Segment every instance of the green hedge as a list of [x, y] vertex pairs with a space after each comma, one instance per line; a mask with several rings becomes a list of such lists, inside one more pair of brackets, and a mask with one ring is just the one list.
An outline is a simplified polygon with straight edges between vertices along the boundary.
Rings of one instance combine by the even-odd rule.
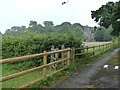
[[3, 36], [2, 39], [2, 58], [5, 59], [3, 58], [8, 58], [20, 56], [29, 55], [43, 52], [45, 50], [50, 51], [51, 46], [53, 45], [58, 48], [60, 49], [61, 45], [64, 44], [66, 48], [67, 47], [79, 47], [81, 45], [82, 39], [83, 38], [78, 38], [76, 39], [73, 34], [69, 32], [69, 33], [60, 34], [56, 33], [40, 34], [33, 33], [21, 36], [17, 37], [19, 36], [9, 36], [11, 35]]

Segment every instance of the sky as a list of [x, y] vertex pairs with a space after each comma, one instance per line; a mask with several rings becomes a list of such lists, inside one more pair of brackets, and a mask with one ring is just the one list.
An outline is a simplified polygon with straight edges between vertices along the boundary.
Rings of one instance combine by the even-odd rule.
[[[6, 29], [9, 29], [13, 26], [20, 26], [24, 25], [27, 27], [28, 27], [30, 20], [37, 21], [38, 25], [39, 23], [43, 25], [43, 22], [46, 21], [53, 21], [54, 25], [58, 25], [62, 23], [63, 22], [70, 22], [71, 24], [75, 23], [79, 23], [85, 26], [85, 25], [92, 26], [97, 26], [97, 24], [91, 17], [91, 10], [96, 10], [100, 8], [102, 4], [103, 5], [104, 5], [109, 1], [113, 1], [115, 2], [120, 0], [0, 0], [0, 32], [4, 33]], [[68, 3], [63, 5], [60, 3], [68, 1]]]

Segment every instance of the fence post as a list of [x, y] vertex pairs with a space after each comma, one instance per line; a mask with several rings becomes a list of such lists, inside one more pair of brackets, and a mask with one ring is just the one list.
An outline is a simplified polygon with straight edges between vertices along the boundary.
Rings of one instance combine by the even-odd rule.
[[75, 59], [75, 47], [72, 47], [71, 53], [72, 59], [73, 63]]
[[115, 42], [113, 42], [113, 49], [115, 49]]
[[68, 48], [67, 56], [68, 60], [68, 67], [70, 63], [70, 48]]
[[103, 54], [105, 52], [104, 47], [105, 49], [104, 45], [105, 46], [103, 43]]
[[[44, 65], [48, 64], [47, 63], [47, 53], [48, 52], [44, 51], [43, 64]], [[43, 69], [44, 74], [46, 74], [46, 68]]]
[[108, 44], [108, 52], [109, 50], [109, 42]]
[[[59, 57], [59, 53], [55, 53], [55, 58], [57, 61]], [[59, 49], [60, 48], [55, 48], [55, 51], [58, 51]]]
[[[65, 52], [62, 52], [61, 55], [62, 58], [66, 57], [65, 56]], [[62, 44], [61, 47], [62, 50], [65, 49], [64, 44]]]
[[109, 43], [108, 46], [107, 51], [109, 51]]
[[87, 47], [87, 51], [86, 52], [88, 57], [89, 57], [88, 46]]
[[[51, 58], [50, 62], [53, 62], [55, 60], [52, 58], [55, 58], [55, 55], [53, 54], [49, 55], [51, 56]], [[51, 51], [55, 51], [55, 49], [53, 45], [51, 48]]]
[[86, 50], [87, 49], [86, 53], [87, 53], [86, 57], [89, 58], [90, 58], [90, 53], [89, 55], [88, 48], [90, 47], [87, 46]]
[[106, 43], [104, 46], [104, 52], [106, 52]]
[[93, 46], [93, 58], [95, 54], [95, 46]]
[[101, 54], [100, 51], [101, 53], [100, 48], [100, 44], [99, 47], [99, 54]]

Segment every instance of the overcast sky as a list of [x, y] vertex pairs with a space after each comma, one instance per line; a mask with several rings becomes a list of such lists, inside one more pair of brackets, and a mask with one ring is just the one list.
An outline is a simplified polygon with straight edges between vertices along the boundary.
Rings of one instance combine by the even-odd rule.
[[29, 23], [30, 20], [34, 20], [38, 22], [37, 23], [43, 24], [44, 21], [53, 21], [54, 25], [57, 25], [62, 23], [63, 22], [69, 22], [73, 24], [74, 23], [79, 23], [83, 25], [95, 26], [97, 25], [93, 19], [91, 19], [91, 10], [97, 10], [101, 5], [105, 4], [109, 1], [119, 1], [117, 0], [69, 0], [68, 1], [68, 3], [64, 5], [60, 4], [63, 2], [68, 0], [66, 0], [0, 0], [0, 30], [3, 34], [4, 33], [6, 29], [10, 29], [13, 26], [20, 26], [24, 25], [28, 27]]

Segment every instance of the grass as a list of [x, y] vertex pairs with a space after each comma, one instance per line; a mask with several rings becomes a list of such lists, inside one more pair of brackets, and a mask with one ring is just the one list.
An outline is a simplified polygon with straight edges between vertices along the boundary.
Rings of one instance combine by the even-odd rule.
[[96, 58], [88, 59], [80, 60], [76, 60], [75, 63], [71, 63], [71, 65], [66, 69], [60, 72], [45, 80], [41, 82], [39, 82], [35, 84], [32, 86], [30, 87], [35, 88], [55, 88], [61, 83], [75, 73], [78, 69], [83, 68], [89, 65], [94, 63], [99, 60], [103, 58], [109, 54], [110, 54], [110, 52], [106, 52], [108, 53], [105, 53], [102, 55]]
[[[66, 69], [46, 79], [31, 86], [29, 87], [32, 88], [53, 88], [60, 84], [60, 83], [66, 79], [70, 76], [80, 68], [88, 66], [90, 64], [92, 64], [97, 61], [109, 54], [109, 52], [105, 53], [103, 55], [93, 58], [89, 58], [87, 57], [82, 60], [77, 60], [73, 63], [71, 63], [69, 67]], [[3, 86], [1, 87], [6, 88], [16, 88], [28, 83], [34, 80], [43, 76], [42, 72], [40, 71], [35, 71], [35, 72], [28, 74], [27, 74], [23, 76], [18, 77], [14, 79], [12, 79], [8, 81], [3, 82], [2, 84]], [[19, 64], [7, 64], [3, 65], [2, 71], [2, 75], [5, 76], [18, 72], [19, 72], [25, 69], [26, 68], [28, 69], [34, 66], [31, 66], [31, 62], [30, 64], [23, 64], [23, 66], [22, 66]], [[48, 74], [49, 73], [50, 73], [55, 70], [49, 70]]]
[[[101, 84], [105, 86], [104, 88], [110, 87], [112, 85], [117, 84], [113, 82], [120, 80], [118, 78], [118, 74], [119, 76], [118, 72], [119, 73], [118, 70], [115, 70], [114, 67], [115, 66], [119, 64], [118, 60], [120, 60], [118, 58], [120, 54], [120, 52], [118, 55], [112, 56], [114, 57], [110, 59], [106, 64], [111, 65], [109, 68], [105, 69], [104, 68], [102, 69], [95, 75], [91, 78], [92, 82], [90, 83], [95, 86], [97, 87], [95, 88], [103, 88], [101, 85]], [[103, 80], [99, 80], [102, 78], [105, 78]], [[114, 88], [113, 86], [112, 88]], [[115, 88], [117, 88], [116, 86]]]
[[[3, 82], [2, 85], [3, 88], [17, 88], [30, 82], [39, 78], [42, 78], [44, 75], [42, 70], [37, 70], [39, 71], [35, 71], [31, 73], [23, 75], [24, 76], [20, 76], [16, 78]], [[54, 71], [56, 70], [50, 69], [49, 69], [47, 73], [48, 74], [49, 74]], [[15, 70], [11, 70], [10, 72], [9, 70], [9, 74], [17, 71]], [[12, 71], [12, 72], [11, 73], [11, 71]], [[7, 72], [7, 74], [8, 74], [8, 73]]]
[[118, 62], [119, 59], [118, 59], [120, 55], [120, 52], [119, 54], [114, 56], [114, 57], [106, 64], [114, 66], [119, 66], [119, 62], [118, 64], [119, 60]]

